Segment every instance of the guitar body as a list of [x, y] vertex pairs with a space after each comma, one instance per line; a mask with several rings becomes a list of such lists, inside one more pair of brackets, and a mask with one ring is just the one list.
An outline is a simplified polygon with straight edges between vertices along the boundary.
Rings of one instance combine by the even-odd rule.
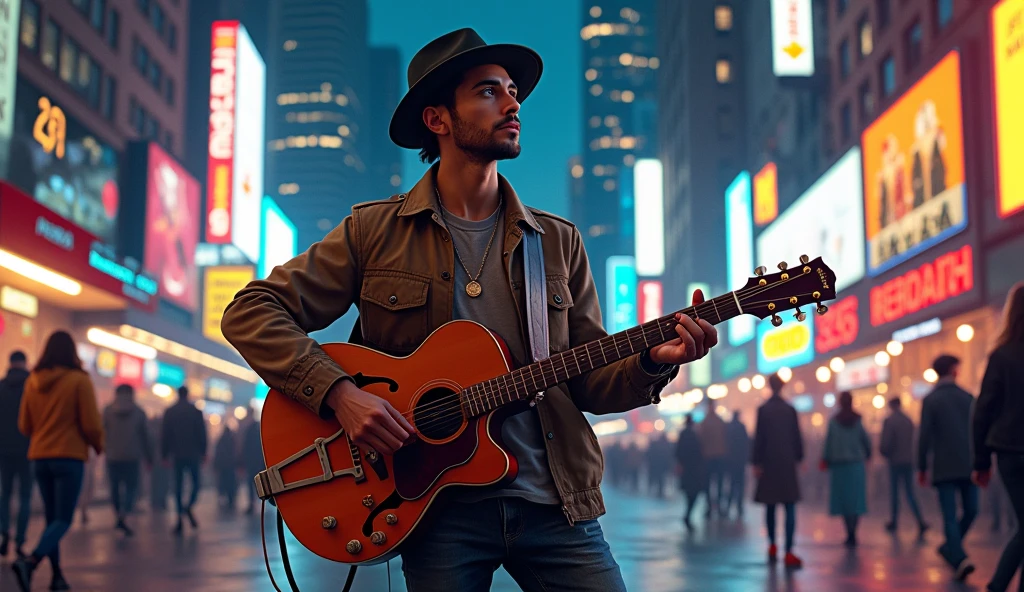
[[[514, 480], [518, 468], [515, 458], [502, 447], [501, 428], [505, 416], [523, 409], [523, 405], [507, 407], [466, 421], [457, 394], [471, 385], [505, 374], [511, 369], [511, 360], [502, 341], [481, 325], [468, 321], [454, 321], [436, 329], [416, 351], [407, 357], [393, 357], [353, 344], [324, 344], [323, 350], [352, 376], [359, 388], [386, 399], [416, 427], [420, 437], [391, 456], [352, 447], [336, 419], [324, 420], [277, 391], [270, 390], [262, 412], [261, 435], [265, 461], [272, 476], [277, 465], [281, 484], [288, 485], [310, 478], [310, 483], [274, 495], [278, 509], [292, 534], [309, 550], [324, 558], [347, 564], [371, 564], [385, 561], [397, 555], [397, 547], [420, 525], [441, 492], [454, 486], [487, 486]], [[319, 437], [324, 441], [319, 450], [312, 446]]]

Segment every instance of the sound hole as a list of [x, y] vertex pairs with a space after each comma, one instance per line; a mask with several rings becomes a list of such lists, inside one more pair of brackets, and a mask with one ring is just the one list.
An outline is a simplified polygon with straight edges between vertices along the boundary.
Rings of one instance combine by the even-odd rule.
[[461, 426], [464, 418], [458, 395], [449, 389], [443, 388], [436, 388], [428, 391], [419, 399], [414, 410], [414, 417], [415, 427], [424, 438], [436, 440], [443, 440], [455, 434]]

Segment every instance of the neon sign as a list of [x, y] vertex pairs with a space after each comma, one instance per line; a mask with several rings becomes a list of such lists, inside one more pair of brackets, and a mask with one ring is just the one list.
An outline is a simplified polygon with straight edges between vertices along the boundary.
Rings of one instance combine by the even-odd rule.
[[974, 286], [973, 253], [970, 245], [966, 245], [956, 251], [944, 254], [934, 260], [871, 289], [870, 294], [870, 316], [872, 325], [877, 326], [894, 321], [970, 291]]
[[62, 159], [65, 154], [67, 127], [67, 121], [63, 109], [51, 103], [48, 97], [43, 96], [38, 99], [39, 112], [33, 127], [33, 137], [47, 154], [54, 154], [57, 159]]
[[814, 317], [817, 333], [815, 343], [815, 348], [818, 353], [825, 353], [853, 343], [857, 338], [859, 331], [858, 307], [859, 303], [856, 296], [848, 296], [830, 307], [829, 314]]

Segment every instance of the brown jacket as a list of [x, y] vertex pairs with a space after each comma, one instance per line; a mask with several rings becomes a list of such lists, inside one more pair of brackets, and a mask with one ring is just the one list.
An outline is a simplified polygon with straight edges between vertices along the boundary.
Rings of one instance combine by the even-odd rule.
[[27, 380], [19, 414], [19, 430], [31, 440], [27, 458], [34, 460], [61, 458], [88, 460], [88, 450], [90, 446], [100, 455], [104, 449], [104, 433], [92, 383], [88, 375], [84, 371], [65, 368], [54, 368], [32, 372]]
[[[363, 344], [390, 355], [411, 354], [433, 330], [452, 320], [454, 289], [454, 252], [437, 204], [434, 189], [435, 164], [409, 193], [355, 206], [349, 216], [323, 240], [283, 266], [277, 267], [266, 280], [252, 281], [226, 308], [222, 323], [223, 334], [267, 384], [321, 414], [322, 401], [333, 384], [347, 374], [306, 333], [327, 327], [355, 304], [359, 310]], [[654, 376], [644, 371], [635, 355], [551, 389], [537, 406], [553, 477], [569, 521], [592, 519], [605, 512], [600, 486], [604, 463], [601, 451], [583, 411], [598, 414], [621, 412], [652, 403], [674, 374]], [[525, 338], [525, 307], [521, 239], [527, 226], [542, 234], [548, 297], [550, 350], [553, 354], [604, 336], [598, 298], [580, 233], [569, 221], [523, 205], [504, 176], [498, 179], [507, 206], [502, 255], [510, 289], [517, 303]]]

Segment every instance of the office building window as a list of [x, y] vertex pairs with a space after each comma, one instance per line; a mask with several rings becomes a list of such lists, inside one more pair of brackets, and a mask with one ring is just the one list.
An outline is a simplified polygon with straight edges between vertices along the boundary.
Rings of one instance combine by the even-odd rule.
[[891, 18], [891, 0], [876, 0], [876, 18], [879, 30], [880, 31], [884, 31], [889, 25]]
[[891, 54], [883, 59], [880, 65], [880, 77], [883, 96], [888, 97], [896, 90], [896, 76], [894, 59]]
[[860, 111], [859, 116], [861, 121], [865, 124], [873, 119], [874, 111], [874, 97], [872, 93], [869, 81], [864, 81], [859, 88], [859, 107]]
[[143, 133], [145, 124], [145, 113], [139, 105], [134, 97], [132, 96], [130, 108], [130, 118], [132, 127], [140, 137]]
[[159, 4], [155, 2], [153, 2], [150, 7], [150, 20], [153, 27], [159, 34], [162, 38], [164, 34], [165, 19], [164, 14]]
[[941, 31], [947, 26], [952, 19], [953, 15], [953, 0], [935, 0], [935, 10], [937, 25], [937, 30]]
[[852, 59], [850, 53], [849, 41], [845, 38], [840, 45], [839, 51], [840, 77], [842, 81], [849, 77], [851, 69], [851, 61]]
[[733, 11], [731, 6], [721, 4], [714, 7], [714, 19], [716, 31], [724, 32], [731, 31], [733, 27]]
[[104, 31], [104, 22], [106, 11], [106, 0], [92, 0], [90, 15], [90, 24], [98, 31]]
[[78, 60], [79, 50], [77, 44], [66, 33], [62, 37], [59, 59], [59, 64], [58, 73], [61, 79], [73, 86], [76, 86], [75, 71]]
[[106, 41], [112, 48], [117, 49], [119, 44], [119, 31], [120, 17], [119, 13], [116, 9], [112, 9], [110, 12], [105, 33]]
[[70, 0], [70, 2], [74, 8], [84, 15], [88, 16], [90, 9], [90, 4], [89, 0]]
[[906, 71], [910, 72], [919, 64], [923, 56], [923, 51], [922, 47], [923, 41], [923, 32], [921, 24], [918, 19], [905, 31], [904, 38], [904, 53], [906, 60]]
[[853, 133], [852, 110], [850, 103], [848, 101], [841, 107], [841, 142], [845, 144], [847, 142], [851, 139]]
[[734, 138], [735, 134], [735, 120], [730, 106], [726, 105], [718, 106], [717, 113], [717, 125], [719, 138], [723, 140], [730, 140]]
[[94, 109], [99, 109], [101, 96], [101, 75], [99, 66], [91, 57], [83, 53], [84, 54], [80, 54], [79, 71], [79, 84], [80, 90], [84, 95], [90, 107]]
[[725, 84], [731, 82], [732, 78], [731, 63], [728, 58], [719, 58], [716, 62], [715, 76], [718, 83]]
[[101, 112], [108, 121], [113, 121], [116, 114], [116, 80], [108, 75], [103, 78], [103, 90], [102, 97]]
[[859, 51], [861, 58], [869, 56], [873, 50], [873, 27], [871, 22], [865, 14], [861, 20], [858, 27], [859, 35]]
[[174, 148], [173, 143], [174, 138], [172, 132], [165, 130], [164, 132], [162, 145], [166, 148], [168, 152], [173, 152]]
[[139, 10], [141, 12], [145, 15], [149, 13], [150, 1], [148, 0], [137, 0], [136, 3]]
[[51, 70], [57, 70], [58, 54], [58, 49], [60, 34], [60, 30], [52, 20], [48, 18], [43, 31], [41, 59], [44, 65]]
[[39, 5], [33, 0], [23, 0], [20, 27], [20, 41], [22, 45], [34, 52], [38, 52], [39, 40]]
[[159, 141], [159, 139], [161, 128], [159, 122], [150, 114], [144, 114], [145, 122], [145, 128], [144, 137], [157, 141]]
[[836, 7], [837, 15], [842, 16], [845, 12], [848, 6], [848, 0], [836, 0]]
[[176, 27], [173, 23], [169, 23], [168, 26], [167, 43], [171, 51], [176, 51], [177, 47], [177, 31]]
[[148, 51], [136, 38], [133, 42], [135, 46], [133, 50], [135, 67], [143, 76], [147, 76], [149, 69], [149, 56]]
[[148, 78], [152, 86], [158, 91], [162, 90], [163, 75], [161, 67], [157, 61], [151, 59], [149, 62], [149, 67]]
[[173, 106], [175, 102], [175, 87], [173, 79], [169, 77], [165, 79], [165, 87], [164, 91], [165, 99], [168, 104], [169, 105]]

